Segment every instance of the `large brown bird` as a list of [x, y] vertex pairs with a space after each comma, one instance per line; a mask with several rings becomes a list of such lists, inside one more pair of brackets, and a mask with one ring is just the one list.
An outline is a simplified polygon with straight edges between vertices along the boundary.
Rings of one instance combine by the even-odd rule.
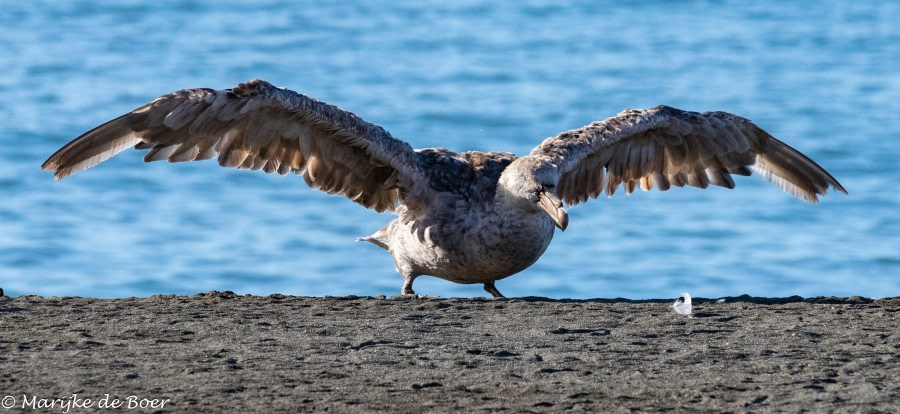
[[93, 166], [130, 147], [148, 151], [143, 160], [194, 161], [217, 157], [220, 166], [302, 175], [308, 186], [333, 194], [340, 194], [367, 208], [397, 213], [396, 218], [369, 237], [361, 238], [389, 251], [403, 280], [402, 294], [413, 294], [412, 283], [419, 275], [429, 275], [460, 283], [479, 283], [495, 297], [502, 297], [494, 282], [526, 269], [542, 255], [552, 239], [556, 227], [564, 231], [569, 221], [562, 202], [571, 206], [603, 194], [611, 196], [621, 184], [629, 195], [635, 188], [667, 190], [675, 185], [735, 187], [731, 174], [748, 175], [754, 172], [791, 194], [814, 203], [830, 187], [847, 194], [842, 185], [816, 163], [743, 117], [724, 112], [690, 112], [662, 105], [648, 110], [627, 109], [614, 117], [548, 138], [522, 158], [506, 152], [468, 152], [460, 154], [441, 148], [417, 149], [349, 112], [261, 80], [253, 80], [225, 90], [189, 89], [173, 92], [99, 126], [68, 143], [42, 164], [59, 179]]

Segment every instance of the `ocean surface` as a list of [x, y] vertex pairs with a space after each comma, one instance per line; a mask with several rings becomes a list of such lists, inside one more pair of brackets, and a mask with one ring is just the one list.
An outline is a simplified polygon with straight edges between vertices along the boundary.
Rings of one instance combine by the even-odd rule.
[[[7, 294], [118, 297], [228, 290], [241, 294], [340, 295], [398, 295], [402, 281], [386, 251], [353, 239], [372, 233], [393, 218], [307, 188], [301, 178], [219, 168], [214, 162], [143, 164], [140, 151], [129, 150], [97, 167], [58, 182], [39, 165], [59, 147], [89, 129], [173, 90], [195, 87], [225, 88], [258, 77], [349, 110], [418, 147], [442, 146], [455, 150], [503, 150], [525, 155], [544, 138], [634, 108], [665, 104], [689, 110], [723, 110], [745, 116], [820, 163], [846, 187], [850, 195], [827, 194], [817, 206], [798, 200], [757, 177], [738, 177], [736, 190], [682, 188], [597, 199], [570, 209], [570, 224], [534, 266], [496, 284], [507, 296], [673, 298], [685, 291], [700, 297], [820, 295], [900, 296], [900, 37], [900, 2], [800, 1], [571, 2], [529, 1], [306, 2], [106, 1], [4, 1], [0, 21], [0, 285]], [[415, 283], [417, 293], [444, 296], [486, 296], [480, 285], [462, 285], [422, 276]]]

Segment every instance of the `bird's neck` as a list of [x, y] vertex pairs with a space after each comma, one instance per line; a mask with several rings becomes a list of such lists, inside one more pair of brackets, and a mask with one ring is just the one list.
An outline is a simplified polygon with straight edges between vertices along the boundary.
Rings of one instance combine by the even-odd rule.
[[549, 216], [533, 202], [516, 195], [505, 186], [502, 181], [498, 185], [494, 202], [496, 212], [501, 217], [503, 222], [514, 227], [522, 225], [526, 223], [537, 223], [546, 217], [549, 221]]

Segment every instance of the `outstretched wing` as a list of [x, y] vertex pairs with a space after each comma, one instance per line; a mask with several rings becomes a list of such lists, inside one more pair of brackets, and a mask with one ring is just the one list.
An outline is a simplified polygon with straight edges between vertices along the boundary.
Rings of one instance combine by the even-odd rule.
[[846, 194], [846, 190], [825, 170], [803, 154], [780, 141], [747, 119], [725, 112], [689, 112], [666, 106], [660, 106], [647, 110], [626, 110], [614, 117], [547, 139], [531, 152], [532, 156], [540, 157], [556, 165], [561, 176], [556, 189], [559, 197], [571, 205], [599, 196], [603, 191], [610, 197], [623, 182], [628, 195], [638, 186], [646, 190], [656, 187], [663, 191], [675, 186], [689, 185], [705, 189], [709, 184], [730, 188], [735, 186], [730, 174], [747, 175], [755, 172], [787, 192], [813, 203], [831, 187]]
[[261, 80], [253, 80], [225, 90], [189, 89], [173, 92], [89, 131], [61, 148], [42, 165], [42, 169], [54, 171], [56, 180], [91, 167], [132, 146], [138, 149], [149, 149], [144, 161], [166, 160], [173, 162], [201, 160], [217, 157], [219, 165], [282, 174], [301, 173], [309, 186], [331, 193], [341, 194], [366, 207], [381, 211], [393, 209], [399, 200], [397, 182], [428, 181], [415, 152], [406, 142], [394, 138], [382, 128], [367, 122], [349, 112]]

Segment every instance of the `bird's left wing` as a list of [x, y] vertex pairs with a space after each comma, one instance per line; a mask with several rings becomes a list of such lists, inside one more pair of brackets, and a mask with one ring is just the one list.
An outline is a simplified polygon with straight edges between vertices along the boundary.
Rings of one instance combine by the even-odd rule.
[[829, 186], [844, 193], [845, 189], [825, 170], [803, 154], [780, 141], [747, 119], [725, 112], [691, 112], [665, 106], [660, 106], [647, 110], [626, 110], [614, 117], [546, 139], [529, 154], [557, 166], [560, 176], [557, 191], [559, 197], [571, 205], [594, 198], [605, 192], [610, 197], [623, 182], [628, 195], [638, 186], [647, 191], [654, 186], [664, 191], [673, 186], [689, 185], [704, 188], [711, 184], [728, 188], [735, 188], [730, 174], [749, 175], [754, 172], [793, 195], [811, 202], [817, 202], [817, 196], [825, 194]]
[[[352, 113], [261, 80], [252, 80], [231, 89], [185, 89], [168, 94], [91, 130], [62, 147], [42, 165], [42, 169], [54, 171], [57, 180], [91, 167], [130, 147], [149, 149], [144, 161], [167, 160], [171, 162], [201, 160], [217, 157], [221, 166], [272, 172], [302, 174], [308, 185], [333, 194], [341, 194], [362, 205], [380, 212], [394, 208], [402, 195], [397, 191], [398, 183], [429, 182], [429, 177], [414, 150], [406, 142], [396, 139], [381, 127], [364, 121]], [[406, 188], [406, 194], [429, 191], [425, 186]]]

